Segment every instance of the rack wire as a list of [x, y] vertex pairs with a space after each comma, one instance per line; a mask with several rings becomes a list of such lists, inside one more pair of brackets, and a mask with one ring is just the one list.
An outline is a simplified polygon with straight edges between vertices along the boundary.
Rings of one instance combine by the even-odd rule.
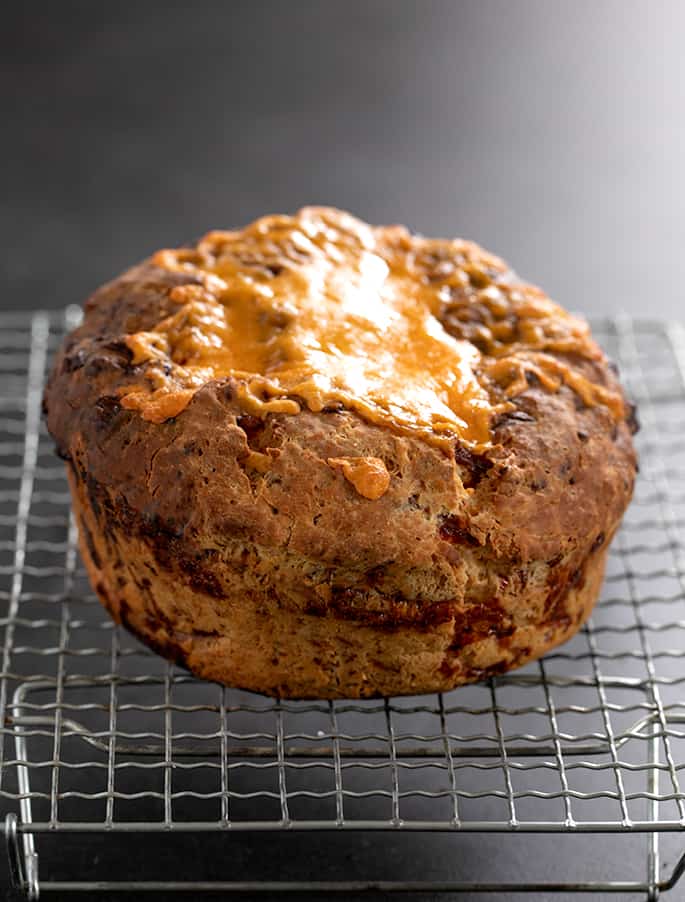
[[[199, 681], [157, 657], [111, 622], [91, 592], [77, 554], [65, 477], [40, 417], [42, 385], [50, 356], [79, 315], [72, 307], [63, 312], [0, 315], [0, 591], [2, 643], [0, 678], [0, 794], [12, 880], [32, 899], [42, 890], [147, 889], [341, 891], [349, 894], [368, 889], [440, 892], [538, 890], [638, 892], [653, 900], [676, 884], [685, 869], [685, 854], [663, 875], [659, 857], [658, 834], [685, 830], [685, 794], [680, 782], [685, 764], [685, 543], [685, 329], [680, 324], [622, 319], [595, 321], [593, 331], [621, 369], [622, 377], [639, 406], [643, 428], [637, 439], [642, 465], [635, 498], [612, 549], [602, 599], [589, 623], [571, 642], [520, 671], [441, 695], [368, 701], [284, 702]], [[632, 881], [596, 880], [553, 884], [378, 880], [308, 881], [165, 881], [39, 880], [37, 848], [44, 834], [116, 834], [135, 832], [288, 833], [299, 830], [469, 833], [646, 834], [645, 877]]]

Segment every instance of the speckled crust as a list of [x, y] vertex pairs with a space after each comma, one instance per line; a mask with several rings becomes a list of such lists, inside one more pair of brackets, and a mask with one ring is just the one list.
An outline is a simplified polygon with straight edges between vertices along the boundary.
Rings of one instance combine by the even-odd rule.
[[[531, 378], [529, 388], [514, 399], [514, 409], [494, 423], [492, 448], [478, 455], [456, 440], [451, 452], [369, 422], [348, 409], [251, 417], [241, 408], [231, 378], [208, 381], [181, 414], [159, 425], [119, 405], [119, 389], [139, 379], [122, 335], [151, 328], [174, 307], [168, 296], [174, 286], [195, 281], [193, 275], [165, 270], [148, 261], [100, 289], [87, 304], [84, 324], [69, 336], [56, 360], [45, 395], [48, 426], [68, 467], [83, 553], [94, 587], [111, 614], [156, 649], [204, 677], [282, 697], [355, 697], [436, 691], [516, 667], [570, 637], [588, 615], [599, 592], [606, 551], [632, 493], [636, 462], [631, 440], [632, 414], [617, 423], [605, 406], [586, 407], [568, 386], [552, 394]], [[367, 500], [326, 460], [362, 455], [381, 459], [391, 476], [388, 490], [377, 500]], [[607, 361], [577, 359], [572, 364], [601, 385], [619, 388]], [[269, 468], [253, 468], [254, 451], [269, 458]]]

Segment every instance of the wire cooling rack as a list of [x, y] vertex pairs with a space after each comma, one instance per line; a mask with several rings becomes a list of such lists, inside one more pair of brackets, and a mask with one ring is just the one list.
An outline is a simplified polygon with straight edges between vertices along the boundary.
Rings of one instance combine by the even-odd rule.
[[[685, 869], [685, 855], [663, 875], [657, 834], [685, 830], [685, 795], [679, 781], [685, 765], [685, 558], [683, 540], [685, 517], [685, 331], [681, 325], [620, 319], [594, 323], [595, 334], [620, 367], [624, 382], [639, 405], [641, 472], [634, 501], [613, 546], [602, 599], [590, 623], [568, 644], [518, 672], [442, 695], [360, 702], [281, 702], [199, 681], [154, 655], [110, 621], [91, 592], [77, 554], [63, 470], [41, 421], [41, 391], [49, 358], [78, 314], [72, 309], [61, 313], [0, 316], [0, 595], [3, 650], [0, 677], [0, 797], [12, 880], [32, 899], [42, 890], [148, 889], [342, 891], [349, 894], [363, 889], [452, 891], [575, 890], [641, 892], [651, 900], [675, 884]], [[45, 834], [108, 834], [112, 844], [120, 833], [204, 831], [219, 833], [309, 831], [421, 831], [561, 834], [559, 844], [575, 833], [646, 834], [644, 879], [549, 884], [424, 881], [219, 882], [170, 880], [142, 883], [92, 880], [39, 880], [38, 851]]]

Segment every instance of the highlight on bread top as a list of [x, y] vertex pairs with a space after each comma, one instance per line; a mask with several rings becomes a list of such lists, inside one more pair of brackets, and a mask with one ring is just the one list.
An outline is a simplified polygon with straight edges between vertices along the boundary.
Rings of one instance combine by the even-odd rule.
[[636, 463], [631, 437], [636, 421], [614, 372], [585, 324], [516, 276], [501, 260], [467, 240], [417, 237], [401, 226], [374, 227], [336, 209], [309, 207], [292, 216], [267, 215], [239, 231], [212, 231], [191, 246], [159, 252], [102, 287], [86, 302], [84, 321], [63, 343], [45, 393], [48, 426], [67, 465], [82, 553], [94, 590], [111, 615], [155, 650], [204, 678], [280, 697], [357, 697], [435, 692], [519, 667], [572, 636], [589, 615], [601, 588], [607, 549], [632, 494]]

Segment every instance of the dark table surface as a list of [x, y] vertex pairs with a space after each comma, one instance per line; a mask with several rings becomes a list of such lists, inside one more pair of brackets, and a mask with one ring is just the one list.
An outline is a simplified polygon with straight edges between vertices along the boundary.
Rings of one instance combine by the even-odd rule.
[[52, 307], [82, 300], [96, 285], [160, 246], [180, 243], [210, 228], [235, 227], [267, 212], [290, 211], [307, 202], [338, 205], [374, 222], [403, 222], [424, 234], [461, 235], [482, 242], [565, 305], [588, 313], [619, 310], [662, 316], [678, 314], [685, 274], [682, 244], [685, 219], [684, 6], [677, 2], [510, 0], [348, 0], [344, 2], [159, 2], [100, 4], [66, 2], [15, 4], [3, 11], [0, 99], [2, 113], [0, 238], [2, 245], [3, 308]]
[[[66, 2], [15, 4], [4, 10], [0, 36], [1, 194], [0, 227], [3, 309], [49, 308], [83, 300], [97, 285], [160, 246], [179, 244], [211, 228], [236, 227], [266, 212], [291, 211], [306, 203], [339, 205], [373, 222], [403, 222], [419, 232], [473, 238], [506, 258], [522, 275], [544, 286], [555, 300], [590, 315], [623, 312], [651, 318], [683, 315], [685, 192], [685, 56], [682, 51], [685, 5], [677, 2], [510, 0], [347, 0], [343, 2], [128, 2], [107, 4]], [[379, 853], [373, 844], [313, 837], [297, 849], [242, 838], [234, 847], [236, 868], [258, 868], [264, 854], [270, 875], [325, 877], [329, 864], [338, 873], [385, 855], [386, 871], [414, 854], [416, 878], [456, 874], [465, 856], [487, 868], [494, 854], [504, 860], [515, 880], [531, 855], [545, 862], [533, 839], [513, 847], [489, 839], [399, 838]], [[71, 862], [92, 875], [99, 852], [72, 839], [44, 861], [43, 870], [66, 877]], [[589, 870], [613, 853], [603, 838], [594, 838], [577, 860]], [[194, 864], [208, 850], [207, 839], [193, 838], [178, 852]], [[146, 875], [138, 857], [122, 852], [119, 866], [131, 878]], [[165, 855], [161, 839], [151, 837], [149, 855]]]

